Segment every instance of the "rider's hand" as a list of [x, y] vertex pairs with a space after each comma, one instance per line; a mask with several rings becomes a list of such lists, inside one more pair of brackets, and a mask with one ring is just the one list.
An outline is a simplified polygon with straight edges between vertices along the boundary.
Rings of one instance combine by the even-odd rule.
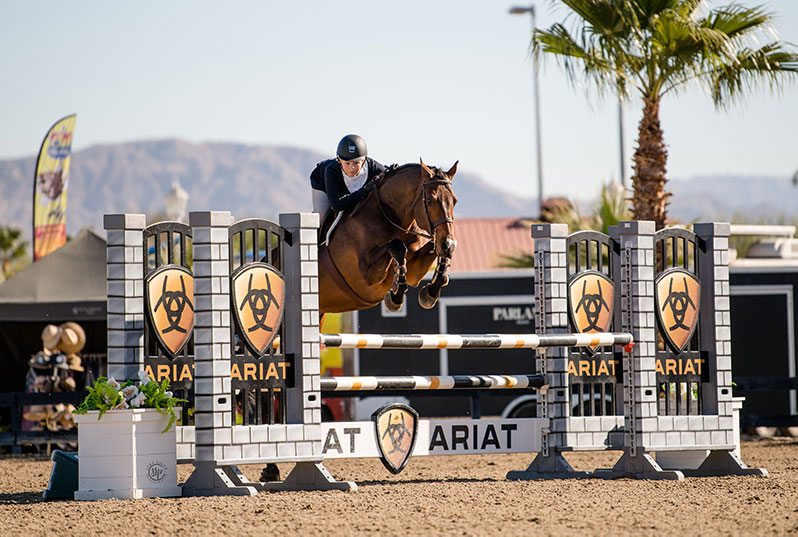
[[363, 190], [367, 192], [369, 192], [374, 189], [377, 185], [377, 181], [372, 181], [368, 182], [363, 186]]

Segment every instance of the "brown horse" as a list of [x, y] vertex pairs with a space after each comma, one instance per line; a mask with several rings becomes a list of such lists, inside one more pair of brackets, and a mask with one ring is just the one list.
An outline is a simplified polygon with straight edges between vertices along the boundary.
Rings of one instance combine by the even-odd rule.
[[408, 284], [416, 287], [438, 259], [433, 281], [419, 290], [419, 303], [426, 308], [433, 308], [439, 296], [441, 288], [448, 284], [448, 265], [457, 243], [453, 235], [453, 210], [457, 201], [452, 185], [457, 163], [447, 172], [425, 165], [422, 160], [419, 164], [406, 164], [396, 168], [389, 168], [379, 180], [378, 185], [361, 205], [340, 220], [327, 246], [319, 248], [319, 309], [322, 314], [357, 310], [372, 307], [384, 300], [389, 310], [394, 311], [401, 307]]

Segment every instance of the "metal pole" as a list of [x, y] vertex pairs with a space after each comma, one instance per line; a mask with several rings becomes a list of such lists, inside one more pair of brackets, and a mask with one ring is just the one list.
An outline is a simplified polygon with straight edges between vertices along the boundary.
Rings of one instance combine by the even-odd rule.
[[624, 135], [624, 125], [623, 102], [622, 96], [619, 91], [618, 98], [619, 138], [620, 160], [620, 182], [623, 189], [626, 190], [626, 177], [625, 158]]
[[[538, 80], [538, 73], [537, 56], [533, 52], [533, 91], [535, 120], [536, 142], [537, 170], [538, 191], [539, 201], [539, 218], [542, 218], [543, 204], [544, 199], [543, 186], [542, 150], [541, 137], [541, 128]], [[534, 5], [529, 5], [529, 11], [531, 15], [532, 31], [533, 39], [536, 28], [535, 13], [535, 9]]]
[[[543, 203], [544, 198], [543, 187], [542, 147], [539, 97], [538, 78], [538, 65], [536, 56], [533, 52], [532, 65], [533, 63], [533, 103], [534, 101], [536, 151], [539, 212], [539, 217], [542, 217]], [[532, 39], [536, 30], [535, 10], [535, 6], [531, 5], [527, 7], [513, 7], [509, 9], [509, 14], [519, 14], [530, 13], [532, 26]]]

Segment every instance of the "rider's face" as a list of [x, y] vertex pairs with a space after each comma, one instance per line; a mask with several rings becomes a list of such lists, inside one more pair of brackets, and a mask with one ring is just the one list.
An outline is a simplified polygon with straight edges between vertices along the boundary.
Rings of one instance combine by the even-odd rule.
[[344, 161], [339, 158], [339, 161], [345, 174], [351, 178], [355, 177], [361, 170], [366, 160], [354, 161]]

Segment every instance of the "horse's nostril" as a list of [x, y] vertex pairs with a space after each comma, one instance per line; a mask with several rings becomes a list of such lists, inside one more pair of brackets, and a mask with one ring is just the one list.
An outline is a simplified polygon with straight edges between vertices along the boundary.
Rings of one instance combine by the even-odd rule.
[[447, 237], [443, 242], [443, 248], [446, 253], [451, 255], [455, 249], [457, 245], [457, 241], [449, 237]]

